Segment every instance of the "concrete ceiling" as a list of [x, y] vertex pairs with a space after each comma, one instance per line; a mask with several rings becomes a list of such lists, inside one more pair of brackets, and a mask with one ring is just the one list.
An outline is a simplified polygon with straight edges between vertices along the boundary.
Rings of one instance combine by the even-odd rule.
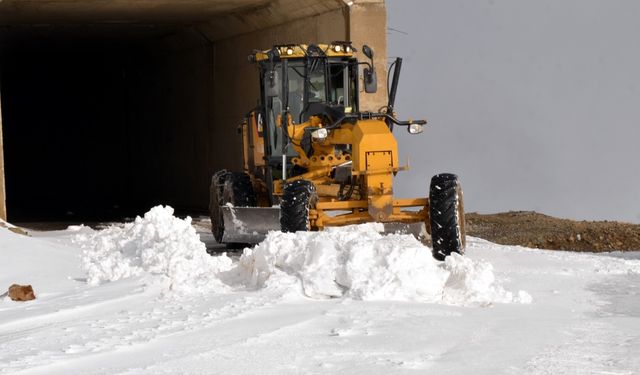
[[285, 23], [294, 20], [345, 7], [344, 0], [175, 0], [0, 0], [0, 25], [4, 30], [13, 29], [37, 28], [43, 31], [63, 29], [67, 32], [82, 34], [83, 32], [109, 34], [124, 30], [139, 36], [152, 35], [179, 27], [196, 26], [211, 40], [223, 39], [235, 35]]
[[110, 24], [143, 23], [166, 24], [204, 22], [221, 14], [246, 11], [267, 5], [269, 0], [75, 0], [1, 0], [0, 5], [0, 24], [5, 25], [44, 24], [64, 25], [75, 24]]

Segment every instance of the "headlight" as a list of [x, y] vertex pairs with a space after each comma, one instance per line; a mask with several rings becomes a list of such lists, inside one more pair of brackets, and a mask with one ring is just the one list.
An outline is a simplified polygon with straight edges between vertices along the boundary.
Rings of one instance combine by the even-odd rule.
[[341, 45], [335, 45], [334, 47], [334, 51], [338, 53], [341, 52], [342, 48]]
[[320, 128], [311, 132], [311, 136], [314, 141], [322, 141], [327, 138], [328, 134], [328, 130], [324, 128]]
[[423, 132], [423, 126], [419, 124], [410, 124], [408, 127], [408, 132], [411, 134], [418, 134]]
[[287, 47], [286, 54], [288, 55], [292, 55], [294, 51], [293, 48], [289, 47], [288, 49]]

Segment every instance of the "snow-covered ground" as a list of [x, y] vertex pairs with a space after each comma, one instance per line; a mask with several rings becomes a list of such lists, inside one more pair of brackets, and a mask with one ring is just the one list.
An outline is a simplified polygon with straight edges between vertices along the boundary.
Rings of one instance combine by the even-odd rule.
[[428, 373], [519, 374], [635, 374], [640, 368], [640, 253], [585, 254], [545, 251], [498, 245], [469, 237], [466, 257], [449, 257], [446, 263], [433, 260], [428, 249], [408, 235], [380, 235], [376, 225], [351, 226], [319, 233], [271, 234], [262, 244], [239, 255], [210, 257], [189, 220], [173, 218], [171, 209], [158, 207], [132, 223], [96, 231], [81, 226], [58, 232], [35, 232], [31, 238], [0, 228], [0, 289], [13, 283], [32, 284], [38, 299], [28, 302], [13, 302], [7, 297], [0, 299], [0, 373], [83, 374], [101, 373], [150, 374], [286, 374], [333, 373], [366, 374]]

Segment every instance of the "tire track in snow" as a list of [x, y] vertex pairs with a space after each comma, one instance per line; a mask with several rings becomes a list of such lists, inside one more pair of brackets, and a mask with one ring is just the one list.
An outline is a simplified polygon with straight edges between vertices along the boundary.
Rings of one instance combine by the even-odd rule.
[[[539, 355], [531, 359], [525, 367], [525, 372], [533, 374], [564, 374], [568, 373], [583, 374], [635, 374], [638, 368], [637, 363], [633, 365], [635, 354], [630, 345], [634, 337], [622, 332], [607, 322], [592, 322], [585, 321], [578, 323], [566, 332], [570, 336], [565, 342], [549, 348]], [[625, 357], [629, 360], [620, 360]]]
[[59, 320], [57, 324], [47, 326], [42, 324], [39, 329], [15, 331], [16, 336], [0, 343], [0, 373], [5, 373], [28, 370], [37, 373], [52, 373], [58, 364], [62, 370], [72, 362], [89, 360], [93, 357], [107, 355], [122, 350], [133, 351], [142, 350], [151, 343], [169, 337], [224, 325], [224, 322], [277, 303], [284, 294], [265, 293], [257, 295], [250, 292], [238, 292], [233, 294], [187, 296], [157, 297], [140, 296], [138, 303], [126, 306], [129, 310], [125, 310], [121, 300], [113, 304], [112, 308], [96, 314], [94, 308], [83, 310], [92, 314], [76, 314], [76, 324], [71, 320]]
[[637, 354], [640, 350], [640, 339], [637, 334], [637, 328], [640, 322], [640, 312], [635, 301], [640, 291], [640, 277], [632, 275], [622, 276], [610, 276], [590, 285], [587, 289], [594, 293], [591, 305], [595, 307], [593, 312], [589, 313], [566, 330], [565, 334], [569, 336], [565, 341], [548, 349], [530, 360], [525, 369], [530, 373], [541, 374], [576, 373], [585, 374], [636, 374], [640, 366], [640, 359]]
[[[4, 342], [18, 338], [24, 335], [32, 334], [43, 329], [50, 329], [59, 326], [63, 326], [74, 321], [79, 317], [96, 310], [116, 304], [124, 303], [128, 300], [134, 300], [140, 297], [137, 295], [127, 295], [117, 298], [101, 299], [97, 301], [92, 298], [87, 298], [88, 301], [79, 300], [85, 304], [71, 305], [70, 309], [62, 307], [70, 304], [61, 303], [59, 309], [53, 312], [47, 312], [40, 314], [36, 314], [9, 321], [0, 325], [0, 342]], [[68, 301], [75, 299], [67, 297], [62, 299]]]
[[[426, 317], [447, 317], [460, 315], [447, 306], [436, 306], [432, 309], [420, 304], [413, 312], [399, 312], [389, 308], [393, 303], [384, 302], [379, 305], [371, 302], [343, 303], [339, 300], [311, 301], [307, 299], [297, 302], [287, 302], [273, 307], [251, 312], [242, 317], [232, 319], [213, 332], [197, 332], [198, 337], [189, 338], [190, 348], [177, 355], [172, 354], [174, 359], [164, 360], [151, 366], [136, 367], [128, 370], [127, 374], [150, 374], [197, 373], [202, 371], [203, 363], [215, 364], [211, 373], [222, 374], [230, 373], [245, 374], [255, 373], [255, 362], [260, 363], [260, 374], [315, 374], [348, 372], [352, 374], [354, 368], [359, 368], [361, 373], [403, 373], [428, 368], [433, 362], [435, 355], [421, 348], [409, 347], [389, 339], [395, 334], [394, 327], [398, 319], [411, 320], [411, 324], [421, 324]], [[242, 358], [252, 359], [248, 361], [237, 360]]]

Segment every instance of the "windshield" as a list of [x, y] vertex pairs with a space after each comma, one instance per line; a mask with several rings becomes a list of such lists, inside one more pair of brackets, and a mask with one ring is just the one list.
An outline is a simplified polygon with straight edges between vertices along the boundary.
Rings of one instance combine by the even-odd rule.
[[[304, 61], [289, 61], [287, 70], [288, 88], [287, 98], [288, 110], [291, 115], [294, 124], [300, 123], [300, 117], [303, 110], [305, 101], [304, 90], [304, 71], [305, 73]], [[282, 153], [283, 141], [286, 141], [282, 128], [276, 126], [277, 120], [283, 113], [285, 102], [284, 97], [281, 92], [279, 96], [270, 97], [266, 97], [266, 111], [269, 154], [275, 157], [281, 157]], [[293, 157], [297, 155], [290, 143], [286, 147], [286, 154]], [[273, 66], [276, 71], [282, 71], [282, 63], [278, 63]]]
[[288, 64], [288, 87], [289, 91], [288, 96], [288, 103], [290, 112], [294, 123], [300, 123], [300, 117], [301, 113], [304, 108], [304, 61], [293, 61]]
[[329, 83], [330, 87], [329, 98], [329, 103], [336, 105], [343, 105], [345, 108], [345, 112], [349, 113], [353, 111], [355, 100], [354, 96], [356, 91], [355, 86], [355, 82], [350, 75], [349, 63], [345, 62], [330, 63], [329, 72]]
[[326, 102], [326, 94], [325, 71], [325, 65], [323, 61], [317, 60], [309, 66], [309, 85], [308, 89], [309, 95], [309, 103], [317, 102]]
[[[351, 63], [355, 61], [337, 60], [311, 59], [305, 60], [287, 60], [287, 98], [281, 93], [277, 96], [266, 96], [265, 101], [269, 154], [276, 157], [282, 156], [282, 143], [285, 138], [281, 128], [275, 126], [277, 118], [282, 114], [286, 102], [294, 124], [301, 124], [310, 114], [306, 112], [310, 103], [326, 103], [332, 105], [341, 105], [345, 107], [345, 112], [350, 113], [356, 111], [357, 99], [356, 78], [357, 65]], [[283, 63], [277, 62], [270, 68], [282, 73]], [[297, 156], [291, 145], [288, 145], [286, 153], [290, 156]]]

